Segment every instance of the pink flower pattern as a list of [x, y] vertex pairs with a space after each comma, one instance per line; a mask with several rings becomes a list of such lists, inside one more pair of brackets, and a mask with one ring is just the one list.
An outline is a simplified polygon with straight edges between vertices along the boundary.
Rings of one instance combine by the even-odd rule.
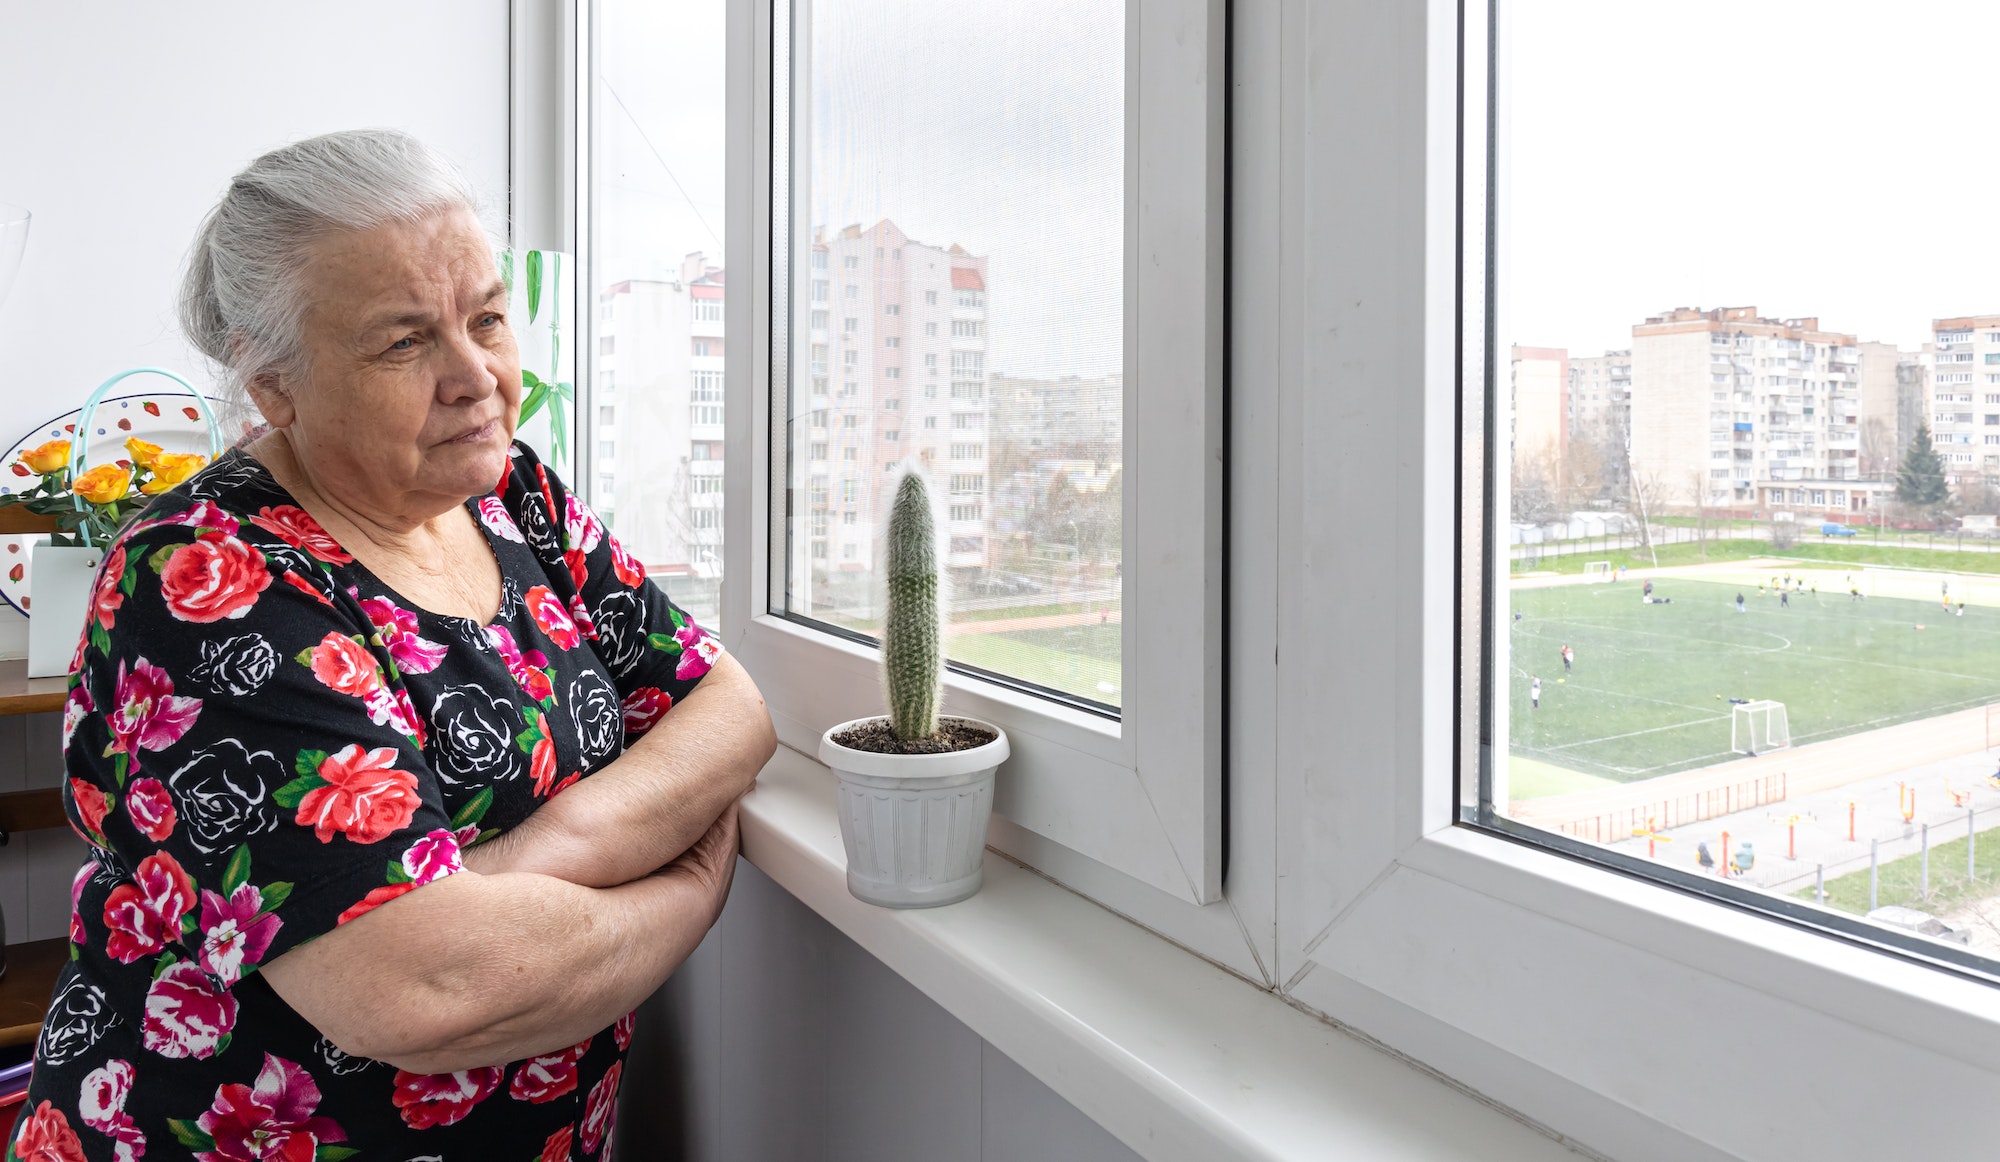
[[598, 755], [621, 701], [627, 739], [658, 723], [718, 659], [717, 644], [670, 605], [632, 554], [526, 450], [517, 449], [495, 493], [472, 504], [506, 576], [510, 596], [490, 626], [434, 615], [386, 589], [246, 457], [218, 465], [200, 499], [172, 495], [108, 547], [63, 715], [69, 816], [97, 848], [73, 881], [69, 935], [86, 981], [103, 984], [99, 1023], [68, 1060], [39, 1069], [26, 1139], [41, 1157], [283, 1162], [373, 1156], [357, 1143], [410, 1142], [395, 1158], [437, 1154], [602, 1162], [611, 1150], [622, 1057], [635, 1037], [636, 1012], [570, 1048], [486, 1068], [425, 1076], [356, 1060], [305, 1028], [267, 1022], [243, 982], [292, 947], [464, 869], [465, 846], [506, 829], [610, 760]]

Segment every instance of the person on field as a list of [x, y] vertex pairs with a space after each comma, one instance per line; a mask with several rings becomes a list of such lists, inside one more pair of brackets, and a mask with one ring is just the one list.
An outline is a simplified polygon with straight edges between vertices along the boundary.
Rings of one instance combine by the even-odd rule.
[[1789, 608], [1789, 589], [1779, 591], [1781, 608]]
[[1531, 675], [1530, 693], [1531, 697], [1531, 709], [1538, 709], [1541, 695], [1542, 684], [1538, 676]]
[[1735, 600], [1737, 613], [1742, 614], [1747, 612], [1745, 602], [1745, 598], [1743, 593], [1739, 591]]
[[1572, 649], [1568, 644], [1564, 642], [1560, 652], [1565, 674], [1572, 673], [1574, 653]]

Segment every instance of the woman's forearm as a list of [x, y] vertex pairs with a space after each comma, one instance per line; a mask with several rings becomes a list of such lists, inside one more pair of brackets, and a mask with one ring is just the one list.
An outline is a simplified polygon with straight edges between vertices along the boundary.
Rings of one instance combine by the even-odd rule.
[[279, 994], [343, 1050], [425, 1074], [488, 1066], [566, 1048], [605, 1028], [643, 1001], [697, 946], [721, 907], [716, 886], [674, 867], [618, 887], [593, 890], [547, 876], [468, 873], [449, 877], [399, 898], [264, 967], [265, 978]]
[[775, 733], [760, 693], [740, 664], [724, 653], [702, 683], [620, 758], [545, 804], [521, 825], [466, 854], [467, 866], [484, 873], [525, 872], [549, 876], [587, 887], [609, 887], [642, 877], [680, 855], [749, 787], [776, 747]]

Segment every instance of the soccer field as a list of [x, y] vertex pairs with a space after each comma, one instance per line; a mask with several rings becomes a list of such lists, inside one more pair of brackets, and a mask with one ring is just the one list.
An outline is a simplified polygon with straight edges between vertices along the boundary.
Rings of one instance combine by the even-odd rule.
[[[1590, 775], [1631, 782], [1730, 759], [1730, 697], [1785, 702], [1795, 746], [2000, 701], [2000, 609], [1970, 606], [1963, 617], [1948, 616], [1935, 601], [1874, 597], [1854, 603], [1844, 593], [1792, 594], [1788, 609], [1774, 595], [1730, 584], [1669, 578], [1656, 581], [1655, 596], [1672, 598], [1672, 604], [1641, 604], [1639, 582], [1516, 589], [1509, 596], [1521, 619], [1511, 622], [1511, 750], [1514, 755]], [[1542, 679], [1541, 709], [1530, 710], [1529, 675]], [[1565, 678], [1559, 652], [1565, 642], [1575, 651], [1575, 671]], [[1745, 594], [1748, 613], [1735, 612], [1736, 593]]]

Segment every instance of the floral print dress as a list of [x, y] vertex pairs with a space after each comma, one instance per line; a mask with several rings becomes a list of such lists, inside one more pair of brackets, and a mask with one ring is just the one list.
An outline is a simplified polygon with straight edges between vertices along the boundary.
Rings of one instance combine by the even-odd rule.
[[548, 1162], [608, 1157], [614, 1099], [633, 1025], [631, 1016], [574, 1046], [530, 1059], [434, 1076], [344, 1054], [267, 987], [257, 967], [413, 889], [461, 870], [462, 849], [520, 823], [546, 800], [610, 762], [693, 688], [716, 657], [717, 644], [673, 606], [592, 512], [519, 444], [497, 489], [468, 503], [501, 567], [504, 596], [490, 624], [422, 611], [376, 578], [303, 511], [256, 460], [234, 451], [155, 503], [104, 558], [75, 664], [64, 722], [68, 817], [91, 846], [72, 888], [71, 951], [38, 1043], [29, 1099], [7, 1142], [9, 1159], [335, 1162], [340, 1159]]

